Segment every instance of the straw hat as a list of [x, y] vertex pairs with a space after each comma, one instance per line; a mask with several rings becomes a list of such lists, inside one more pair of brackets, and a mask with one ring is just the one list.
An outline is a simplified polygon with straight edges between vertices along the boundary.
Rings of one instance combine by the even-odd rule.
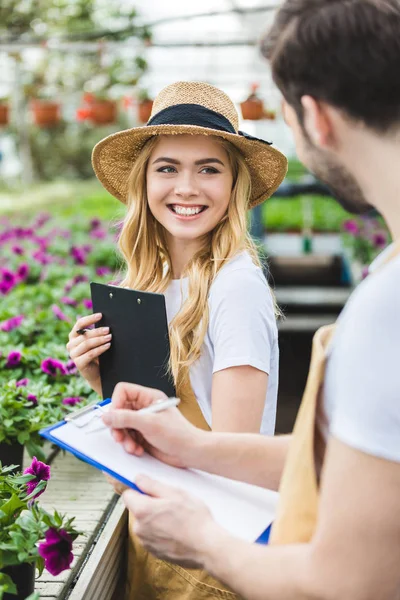
[[154, 102], [151, 117], [146, 125], [126, 130], [110, 135], [98, 143], [93, 150], [92, 161], [94, 170], [100, 182], [110, 193], [123, 202], [127, 202], [127, 186], [128, 178], [134, 163], [147, 140], [155, 135], [191, 134], [196, 135], [215, 135], [228, 140], [238, 148], [244, 156], [251, 175], [252, 183], [252, 190], [249, 208], [253, 207], [270, 197], [283, 180], [287, 171], [287, 160], [281, 152], [272, 147], [270, 143], [253, 137], [238, 130], [238, 115], [234, 104], [226, 94], [214, 86], [200, 82], [178, 82], [164, 88], [158, 95]]

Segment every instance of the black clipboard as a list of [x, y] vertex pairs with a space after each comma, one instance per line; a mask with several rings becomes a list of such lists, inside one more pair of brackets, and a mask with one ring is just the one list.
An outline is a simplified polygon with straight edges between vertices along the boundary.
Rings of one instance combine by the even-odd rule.
[[112, 334], [111, 347], [99, 359], [103, 398], [110, 398], [117, 383], [123, 381], [143, 385], [161, 390], [169, 397], [175, 396], [175, 387], [168, 370], [170, 351], [165, 299], [162, 294], [144, 292], [91, 282], [90, 286], [94, 312], [104, 315], [95, 327], [109, 326]]

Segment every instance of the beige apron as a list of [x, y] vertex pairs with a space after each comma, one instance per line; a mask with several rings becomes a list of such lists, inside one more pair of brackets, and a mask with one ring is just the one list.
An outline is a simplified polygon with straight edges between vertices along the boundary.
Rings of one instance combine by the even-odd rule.
[[[321, 434], [316, 425], [317, 421], [317, 412], [325, 375], [326, 357], [326, 350], [336, 325], [330, 325], [317, 331], [313, 340], [312, 356], [309, 374], [302, 402], [296, 422], [290, 447], [280, 487], [280, 499], [277, 516], [272, 529], [270, 543], [277, 544], [306, 543], [310, 541], [315, 531], [318, 516], [319, 494], [319, 488], [316, 464], [316, 456], [320, 459], [323, 453], [320, 448], [324, 445]], [[400, 244], [396, 244], [380, 268], [400, 253]]]
[[[239, 597], [202, 570], [188, 569], [169, 563], [155, 557], [146, 551], [132, 530], [134, 519], [130, 513], [129, 520], [128, 555], [127, 580], [126, 600], [205, 600], [211, 598], [217, 598], [229, 600], [237, 600]], [[189, 382], [179, 389], [180, 409], [183, 415], [193, 424], [197, 427], [206, 430], [210, 429], [203, 416]]]

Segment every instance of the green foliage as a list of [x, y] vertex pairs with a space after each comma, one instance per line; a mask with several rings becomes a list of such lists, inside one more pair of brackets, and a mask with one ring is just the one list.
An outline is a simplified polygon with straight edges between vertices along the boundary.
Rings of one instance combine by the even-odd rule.
[[58, 530], [64, 529], [69, 535], [73, 542], [80, 533], [73, 526], [74, 520], [56, 512], [50, 513], [43, 509], [34, 498], [45, 490], [47, 481], [39, 481], [32, 493], [28, 494], [27, 484], [35, 480], [35, 475], [17, 473], [14, 466], [3, 467], [0, 463], [0, 600], [4, 592], [11, 592], [15, 589], [11, 580], [7, 575], [1, 572], [4, 568], [24, 563], [35, 563], [40, 574], [44, 567], [44, 562], [38, 552], [38, 543], [44, 540], [47, 531], [51, 528]]
[[282, 232], [293, 230], [296, 231], [301, 231], [306, 224], [304, 205], [305, 198], [311, 204], [312, 220], [312, 227], [314, 231], [333, 232], [340, 232], [344, 221], [349, 218], [349, 214], [333, 199], [325, 196], [298, 196], [289, 198], [273, 198], [264, 203], [263, 208], [263, 222], [267, 232], [277, 231]]

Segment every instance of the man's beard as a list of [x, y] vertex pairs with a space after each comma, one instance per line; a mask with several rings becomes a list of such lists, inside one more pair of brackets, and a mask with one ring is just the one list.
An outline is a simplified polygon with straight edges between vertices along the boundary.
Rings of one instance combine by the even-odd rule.
[[342, 206], [347, 211], [354, 214], [365, 214], [375, 209], [366, 200], [365, 196], [358, 183], [349, 171], [342, 165], [337, 162], [325, 152], [317, 149], [309, 140], [305, 140], [306, 148], [304, 159], [305, 164], [314, 176], [328, 186], [333, 196]]

